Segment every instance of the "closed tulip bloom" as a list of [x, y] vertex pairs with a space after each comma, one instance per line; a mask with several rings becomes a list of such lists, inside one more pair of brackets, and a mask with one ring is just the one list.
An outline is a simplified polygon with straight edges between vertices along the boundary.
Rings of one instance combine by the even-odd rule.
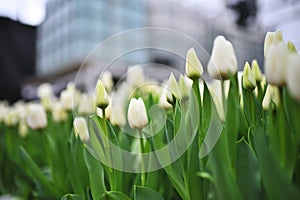
[[19, 135], [23, 138], [25, 138], [27, 136], [28, 132], [28, 128], [25, 121], [23, 120], [22, 119], [19, 123], [18, 129]]
[[300, 101], [300, 62], [300, 55], [295, 53], [296, 54], [292, 54], [289, 59], [287, 73], [287, 86], [291, 95], [297, 100]]
[[244, 67], [243, 80], [243, 86], [245, 89], [252, 90], [256, 87], [256, 81], [252, 73], [252, 71], [248, 62], [247, 61]]
[[47, 125], [47, 118], [45, 110], [42, 105], [38, 104], [30, 104], [28, 108], [27, 123], [30, 128], [34, 130], [41, 129], [45, 128]]
[[264, 46], [264, 56], [266, 57], [268, 51], [271, 44], [274, 44], [278, 42], [282, 42], [283, 38], [282, 40], [282, 32], [278, 30], [274, 32], [267, 32], [265, 37]]
[[54, 96], [53, 93], [52, 86], [48, 83], [45, 83], [41, 84], [38, 88], [37, 92], [37, 96], [41, 99], [48, 98], [52, 98]]
[[264, 110], [268, 110], [270, 106], [271, 102], [272, 102], [277, 106], [279, 106], [280, 102], [280, 99], [279, 90], [277, 86], [273, 86], [269, 84], [267, 87], [264, 98], [263, 99], [262, 106]]
[[194, 79], [198, 79], [202, 76], [203, 70], [202, 64], [201, 63], [197, 56], [196, 51], [195, 52], [194, 48], [190, 48], [187, 53], [186, 59], [186, 63], [185, 68], [186, 74], [189, 78]]
[[211, 76], [216, 79], [221, 79], [225, 80], [229, 78], [229, 76], [235, 74], [237, 71], [237, 66], [238, 68], [237, 61], [235, 51], [231, 43], [227, 40], [226, 40], [224, 36], [217, 36], [214, 41], [214, 44], [212, 52], [211, 58], [208, 64], [208, 71], [210, 75]]
[[128, 122], [130, 127], [133, 128], [141, 128], [145, 127], [148, 123], [148, 118], [145, 105], [143, 100], [141, 99], [143, 98], [137, 98], [139, 99], [132, 98], [130, 101], [128, 109]]
[[108, 92], [112, 91], [114, 85], [113, 78], [113, 77], [110, 71], [106, 71], [101, 75], [101, 79], [105, 88]]
[[182, 97], [181, 94], [178, 84], [172, 72], [171, 74], [168, 81], [168, 89], [166, 94], [167, 98], [167, 101], [172, 104], [174, 103], [173, 95], [177, 100], [181, 100]]
[[89, 139], [89, 133], [87, 123], [85, 119], [86, 118], [80, 117], [76, 117], [73, 122], [74, 129], [76, 137], [78, 134], [79, 136], [81, 141], [83, 142], [87, 142]]
[[126, 123], [126, 116], [125, 111], [122, 105], [121, 104], [116, 102], [116, 103], [113, 102], [112, 104], [110, 117], [110, 121], [112, 125], [120, 126], [124, 126]]
[[251, 65], [252, 69], [252, 73], [256, 82], [261, 82], [262, 80], [262, 76], [260, 68], [256, 59], [255, 59], [253, 60], [252, 61]]
[[67, 120], [68, 116], [67, 112], [66, 111], [63, 107], [60, 102], [55, 102], [52, 109], [52, 116], [55, 122], [65, 122]]
[[288, 58], [290, 53], [287, 47], [284, 43], [285, 42], [279, 42], [275, 44], [271, 44], [268, 50], [268, 52], [265, 59], [265, 73], [266, 79], [270, 84], [280, 86], [284, 86], [286, 83], [286, 74], [288, 62]]
[[99, 79], [96, 86], [95, 93], [95, 100], [96, 106], [101, 108], [102, 109], [106, 108], [108, 106], [109, 102], [109, 98], [104, 85], [102, 81], [100, 80], [102, 79]]
[[80, 100], [80, 101], [78, 105], [78, 113], [82, 115], [85, 115], [92, 114], [94, 111], [95, 110], [93, 104], [93, 100], [90, 96], [86, 94], [82, 94]]

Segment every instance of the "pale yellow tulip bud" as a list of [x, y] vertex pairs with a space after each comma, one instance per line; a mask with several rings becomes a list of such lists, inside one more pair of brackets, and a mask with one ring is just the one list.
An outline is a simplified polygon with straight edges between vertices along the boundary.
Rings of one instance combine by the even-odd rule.
[[252, 90], [256, 87], [256, 81], [253, 76], [252, 71], [248, 62], [246, 62], [244, 67], [243, 80], [243, 86], [245, 89]]
[[187, 53], [186, 59], [186, 63], [185, 68], [186, 74], [189, 78], [194, 79], [198, 79], [202, 76], [203, 70], [202, 64], [201, 63], [197, 56], [196, 51], [195, 52], [194, 48], [190, 48]]
[[81, 141], [83, 142], [87, 142], [89, 139], [89, 133], [87, 123], [85, 118], [81, 117], [76, 117], [73, 122], [74, 130], [76, 136], [79, 135]]
[[191, 89], [188, 84], [187, 84], [183, 75], [180, 75], [179, 82], [178, 86], [179, 85], [180, 92], [183, 99], [188, 98], [190, 94], [190, 89]]
[[104, 86], [104, 85], [100, 79], [99, 79], [96, 86], [95, 93], [95, 100], [96, 106], [101, 108], [102, 109], [106, 108], [108, 106], [109, 102], [109, 98]]
[[256, 81], [257, 82], [261, 82], [262, 80], [262, 76], [260, 68], [256, 59], [252, 60], [251, 66], [252, 68], [252, 73]]
[[52, 110], [52, 116], [54, 121], [57, 122], [65, 122], [67, 120], [68, 116], [67, 112], [63, 107], [60, 102], [55, 102], [57, 103], [54, 103]]
[[173, 104], [175, 100], [173, 99], [173, 95], [177, 100], [181, 100], [182, 97], [181, 94], [178, 84], [173, 74], [174, 73], [171, 73], [168, 81], [168, 88], [166, 96], [167, 96], [167, 100], [169, 103]]
[[47, 118], [45, 110], [42, 105], [38, 104], [30, 104], [28, 108], [27, 123], [27, 124], [30, 128], [34, 130], [41, 129], [45, 128], [47, 125]]
[[25, 121], [23, 120], [22, 119], [19, 123], [18, 131], [20, 136], [23, 138], [25, 138], [27, 136], [28, 132], [28, 128]]
[[148, 124], [148, 118], [145, 105], [143, 99], [141, 98], [137, 98], [139, 99], [132, 98], [130, 101], [128, 109], [128, 122], [130, 127], [133, 128], [138, 128], [140, 129], [144, 127]]
[[280, 97], [279, 90], [277, 86], [273, 86], [269, 84], [267, 87], [264, 98], [263, 99], [262, 106], [264, 110], [268, 110], [270, 106], [271, 102], [272, 102], [277, 106], [279, 106], [280, 102]]
[[113, 77], [110, 71], [106, 71], [101, 75], [101, 79], [105, 88], [108, 92], [112, 91], [114, 85], [113, 78]]

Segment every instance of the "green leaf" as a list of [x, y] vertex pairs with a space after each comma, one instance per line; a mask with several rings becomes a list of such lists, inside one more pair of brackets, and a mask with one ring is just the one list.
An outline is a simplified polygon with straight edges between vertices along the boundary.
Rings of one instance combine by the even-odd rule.
[[48, 195], [52, 197], [58, 197], [59, 195], [58, 191], [56, 189], [49, 179], [47, 179], [40, 169], [34, 162], [30, 156], [23, 147], [20, 147], [20, 150], [21, 158], [25, 167], [29, 172], [32, 178], [36, 179], [45, 189], [48, 193], [44, 195]]
[[62, 200], [82, 200], [82, 199], [79, 195], [75, 194], [68, 194], [64, 195], [61, 199]]
[[130, 198], [128, 196], [121, 192], [115, 191], [109, 191], [111, 192], [106, 192], [101, 196], [99, 200], [130, 200]]
[[104, 171], [102, 166], [100, 162], [97, 160], [85, 149], [84, 154], [85, 161], [88, 169], [89, 174], [91, 191], [93, 199], [99, 199], [102, 194], [106, 191], [104, 180]]
[[258, 167], [257, 160], [254, 153], [248, 143], [243, 139], [237, 143], [237, 168], [236, 166], [237, 173], [237, 180], [243, 199], [250, 199], [248, 200], [257, 199], [263, 199], [263, 197], [261, 185], [261, 175]]
[[134, 191], [134, 200], [161, 200], [165, 199], [161, 196], [161, 194], [157, 192], [150, 188], [138, 186], [135, 186]]
[[289, 181], [289, 178], [281, 167], [273, 152], [268, 146], [267, 136], [264, 134], [264, 130], [261, 128], [257, 128], [254, 134], [254, 145], [258, 162], [261, 172], [263, 185], [268, 196], [268, 199], [298, 199], [300, 195], [300, 191]]

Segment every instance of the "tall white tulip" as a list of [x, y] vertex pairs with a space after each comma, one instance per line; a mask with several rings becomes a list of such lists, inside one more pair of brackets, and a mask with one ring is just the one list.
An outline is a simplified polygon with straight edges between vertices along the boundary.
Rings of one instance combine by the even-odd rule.
[[268, 48], [267, 54], [265, 60], [265, 73], [266, 79], [270, 84], [280, 86], [284, 86], [286, 83], [286, 74], [288, 63], [289, 55], [290, 53], [287, 47], [284, 43], [285, 42], [276, 42], [278, 43], [271, 44]]
[[264, 110], [268, 110], [270, 106], [270, 104], [273, 102], [277, 107], [280, 103], [280, 99], [279, 90], [277, 86], [273, 86], [269, 84], [267, 87], [264, 98], [263, 99], [262, 106]]
[[30, 128], [34, 130], [41, 129], [45, 128], [47, 125], [47, 118], [45, 110], [42, 105], [38, 104], [30, 104], [28, 108], [27, 123]]
[[132, 98], [130, 101], [128, 109], [128, 122], [130, 127], [133, 128], [141, 128], [145, 127], [148, 123], [148, 118], [145, 105], [143, 100], [141, 99], [143, 98], [137, 98], [139, 99]]
[[228, 79], [230, 75], [232, 75], [236, 73], [238, 68], [236, 55], [232, 44], [227, 40], [226, 40], [224, 36], [217, 36], [214, 41], [214, 44], [212, 52], [211, 58], [208, 64], [208, 71], [210, 75], [211, 76], [216, 79], [224, 79], [224, 80]]
[[291, 95], [297, 100], [300, 101], [300, 55], [296, 53], [295, 53], [291, 55], [289, 59], [287, 71], [287, 86], [289, 90]]
[[274, 32], [267, 32], [265, 37], [264, 46], [264, 56], [266, 57], [268, 51], [271, 44], [276, 44], [277, 42], [281, 42], [283, 40], [282, 37], [282, 32], [278, 30]]
[[101, 108], [102, 109], [106, 108], [108, 106], [109, 102], [109, 98], [104, 85], [101, 79], [100, 78], [97, 82], [97, 84], [95, 90], [95, 100], [96, 106]]
[[189, 78], [194, 79], [198, 79], [202, 76], [203, 70], [202, 64], [201, 63], [197, 56], [196, 51], [195, 52], [194, 48], [190, 48], [187, 53], [186, 59], [186, 63], [185, 68], [186, 74]]
[[76, 117], [73, 122], [74, 129], [75, 133], [75, 135], [79, 135], [80, 138], [82, 142], [87, 142], [89, 139], [89, 133], [87, 123], [85, 118], [81, 117]]

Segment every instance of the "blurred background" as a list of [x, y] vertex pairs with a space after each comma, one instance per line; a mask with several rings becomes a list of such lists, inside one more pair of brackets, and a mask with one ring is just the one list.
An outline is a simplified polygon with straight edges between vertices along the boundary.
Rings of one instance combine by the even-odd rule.
[[[256, 58], [261, 66], [263, 66], [263, 44], [265, 33], [269, 31], [282, 30], [285, 41], [292, 41], [298, 50], [300, 47], [300, 0], [294, 0], [163, 0], [0, 0], [0, 100], [6, 99], [13, 102], [21, 98], [31, 100], [36, 98], [36, 87], [43, 82], [51, 82], [57, 94], [69, 81], [74, 80], [76, 74], [84, 59], [93, 48], [111, 36], [130, 29], [146, 27], [159, 27], [171, 29], [184, 33], [198, 42], [210, 55], [214, 39], [217, 35], [221, 34], [231, 41], [235, 47], [240, 70], [243, 68], [244, 62]], [[116, 79], [124, 72], [129, 65], [135, 64], [154, 63], [172, 66], [180, 71], [184, 71], [183, 62], [177, 60], [175, 55], [154, 51], [143, 51], [123, 56], [117, 67], [113, 68], [112, 73]], [[184, 41], [164, 37], [160, 40], [150, 34], [137, 36], [134, 41], [127, 41], [123, 38], [113, 45], [107, 47], [105, 52], [98, 59], [98, 63], [94, 63], [92, 67], [101, 67], [101, 61], [107, 61], [115, 57], [118, 50], [134, 43], [148, 42], [153, 43], [163, 43], [167, 46], [185, 51], [192, 46]]]

